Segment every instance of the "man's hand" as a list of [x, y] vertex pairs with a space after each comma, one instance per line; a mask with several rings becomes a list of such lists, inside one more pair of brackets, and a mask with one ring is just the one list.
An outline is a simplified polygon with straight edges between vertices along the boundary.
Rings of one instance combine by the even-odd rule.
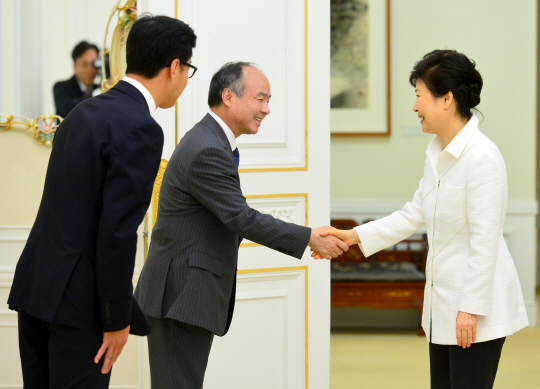
[[328, 226], [323, 226], [316, 228], [312, 229], [310, 239], [308, 245], [310, 246], [311, 250], [318, 253], [320, 258], [324, 258], [328, 259], [335, 258], [343, 253], [343, 252], [348, 250], [348, 245], [343, 242], [334, 236], [322, 236], [321, 234], [325, 231], [332, 229], [334, 227]]
[[124, 346], [127, 342], [130, 328], [130, 325], [124, 329], [119, 331], [109, 332], [104, 332], [103, 341], [102, 345], [99, 349], [94, 361], [97, 365], [102, 357], [105, 353], [105, 357], [101, 371], [102, 374], [108, 374], [121, 352]]
[[477, 319], [477, 315], [459, 311], [456, 320], [456, 334], [457, 342], [458, 346], [465, 348], [470, 347], [472, 343], [476, 342]]
[[[335, 236], [349, 246], [360, 243], [359, 237], [355, 229], [345, 230], [341, 230], [331, 227], [321, 233], [321, 237], [325, 237], [329, 235]], [[311, 256], [316, 259], [321, 259], [325, 257], [321, 253], [316, 250], [312, 250], [313, 252]]]

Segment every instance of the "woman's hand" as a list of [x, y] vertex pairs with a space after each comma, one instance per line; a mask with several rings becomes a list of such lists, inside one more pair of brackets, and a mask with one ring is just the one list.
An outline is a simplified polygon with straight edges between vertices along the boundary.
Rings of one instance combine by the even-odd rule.
[[360, 243], [360, 240], [356, 230], [354, 228], [349, 230], [331, 229], [325, 231], [320, 235], [323, 236], [331, 235], [335, 236], [341, 240], [349, 246]]
[[[349, 246], [360, 243], [360, 240], [357, 233], [355, 229], [345, 230], [341, 230], [333, 228], [325, 231], [321, 233], [321, 236], [333, 235], [341, 240]], [[312, 252], [311, 256], [316, 259], [323, 259], [324, 257], [320, 254], [316, 252]]]
[[456, 334], [457, 342], [458, 346], [465, 348], [470, 347], [472, 343], [476, 342], [477, 319], [477, 315], [463, 312], [459, 310], [456, 320]]

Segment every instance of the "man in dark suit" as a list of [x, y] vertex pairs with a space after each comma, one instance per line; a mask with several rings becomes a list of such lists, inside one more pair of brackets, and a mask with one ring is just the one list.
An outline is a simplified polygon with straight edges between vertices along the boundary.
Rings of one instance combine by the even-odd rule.
[[171, 108], [185, 87], [194, 67], [189, 63], [196, 38], [192, 29], [181, 21], [164, 16], [141, 17], [132, 26], [127, 43], [127, 77], [108, 92], [79, 104], [58, 128], [48, 167], [43, 196], [36, 220], [17, 266], [8, 302], [10, 308], [18, 311], [20, 353], [25, 388], [108, 388], [111, 368], [127, 341], [129, 333], [143, 336], [149, 333], [150, 327], [143, 313], [133, 298], [133, 276], [137, 236], [136, 231], [147, 209], [162, 153], [163, 141], [162, 129], [152, 117], [156, 107]]
[[74, 75], [68, 80], [58, 82], [53, 86], [53, 91], [56, 109], [56, 114], [64, 118], [67, 117], [68, 113], [79, 103], [92, 96], [92, 92], [100, 86], [93, 83], [98, 73], [98, 69], [95, 67], [94, 63], [99, 54], [98, 46], [83, 41], [76, 45], [72, 52]]
[[269, 114], [270, 85], [266, 77], [250, 63], [228, 63], [214, 75], [211, 82], [208, 101], [211, 111], [185, 135], [171, 157], [163, 178], [159, 201], [159, 209], [147, 260], [140, 277], [135, 296], [153, 328], [148, 338], [152, 388], [167, 388], [198, 389], [202, 387], [209, 354], [214, 334], [224, 336], [229, 328], [234, 310], [238, 249], [241, 239], [246, 238], [296, 258], [301, 258], [307, 246], [329, 258], [337, 256], [348, 248], [342, 241], [321, 239], [320, 234], [326, 227], [315, 229], [281, 221], [250, 208], [242, 193], [238, 171], [239, 155], [235, 139], [242, 134], [256, 134], [265, 116]]

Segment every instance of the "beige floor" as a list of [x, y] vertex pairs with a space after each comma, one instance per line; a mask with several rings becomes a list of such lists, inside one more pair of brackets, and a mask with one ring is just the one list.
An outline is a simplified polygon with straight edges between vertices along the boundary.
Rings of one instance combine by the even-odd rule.
[[[332, 331], [331, 340], [330, 389], [418, 389], [429, 388], [429, 372], [428, 345], [425, 337], [419, 336], [413, 331], [346, 331]], [[494, 388], [499, 389], [540, 389], [540, 327], [536, 328], [527, 328], [507, 338], [504, 347]], [[540, 295], [536, 295], [539, 308], [540, 306]]]

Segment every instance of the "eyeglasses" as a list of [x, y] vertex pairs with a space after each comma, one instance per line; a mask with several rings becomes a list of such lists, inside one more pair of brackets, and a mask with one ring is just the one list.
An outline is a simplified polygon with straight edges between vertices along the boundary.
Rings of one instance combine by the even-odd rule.
[[188, 78], [192, 78], [196, 72], [198, 68], [188, 62], [180, 61], [180, 63], [189, 67], [188, 72]]

